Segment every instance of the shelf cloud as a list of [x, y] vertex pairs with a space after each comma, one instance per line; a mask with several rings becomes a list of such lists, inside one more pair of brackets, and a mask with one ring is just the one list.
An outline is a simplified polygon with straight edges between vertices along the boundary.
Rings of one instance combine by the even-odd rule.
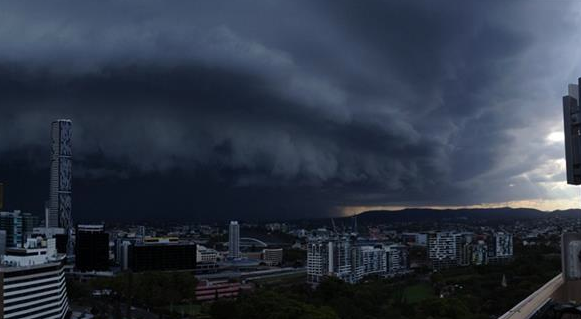
[[[232, 217], [267, 218], [325, 217], [349, 207], [464, 206], [510, 202], [567, 202], [574, 196], [570, 188], [557, 186], [564, 182], [563, 154], [560, 98], [568, 84], [580, 76], [578, 18], [581, 7], [574, 1], [561, 1], [558, 6], [542, 1], [452, 1], [438, 4], [431, 1], [281, 1], [277, 0], [225, 1], [79, 1], [28, 2], [5, 0], [0, 6], [0, 177], [7, 183], [7, 205], [40, 212], [48, 189], [49, 121], [60, 117], [74, 120], [75, 184], [73, 214], [87, 220], [97, 211], [107, 211], [100, 216], [136, 215], [201, 220]], [[18, 169], [23, 162], [32, 169]]]

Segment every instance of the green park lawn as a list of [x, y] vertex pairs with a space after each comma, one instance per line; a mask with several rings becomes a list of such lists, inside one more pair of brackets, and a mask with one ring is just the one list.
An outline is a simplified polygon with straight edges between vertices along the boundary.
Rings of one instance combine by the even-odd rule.
[[419, 283], [414, 285], [406, 287], [403, 293], [404, 299], [409, 303], [417, 303], [424, 300], [434, 296], [434, 292], [432, 287], [427, 283]]

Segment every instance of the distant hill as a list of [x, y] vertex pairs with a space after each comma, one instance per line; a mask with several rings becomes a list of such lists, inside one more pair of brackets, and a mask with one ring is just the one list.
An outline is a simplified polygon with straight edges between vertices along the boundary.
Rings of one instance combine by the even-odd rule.
[[442, 209], [413, 208], [394, 211], [378, 210], [380, 211], [366, 211], [356, 216], [360, 224], [376, 224], [398, 222], [450, 222], [466, 220], [485, 220], [499, 222], [499, 221], [520, 220], [556, 217], [581, 217], [581, 210], [576, 209], [550, 212], [539, 211], [535, 209], [521, 208], [507, 208], [457, 209]]

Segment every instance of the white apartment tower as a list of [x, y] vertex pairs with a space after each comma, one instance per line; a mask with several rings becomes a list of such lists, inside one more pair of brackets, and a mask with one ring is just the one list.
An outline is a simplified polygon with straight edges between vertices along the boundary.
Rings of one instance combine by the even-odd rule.
[[380, 276], [395, 275], [408, 270], [408, 251], [406, 246], [402, 245], [378, 246], [362, 245], [358, 245], [347, 238], [342, 238], [324, 239], [316, 238], [308, 242], [307, 247], [307, 282], [314, 284], [320, 283], [325, 277], [335, 277], [349, 283], [354, 283], [358, 282], [367, 275], [376, 275]]
[[441, 269], [455, 266], [457, 264], [456, 253], [456, 238], [452, 232], [432, 232], [428, 234], [428, 257], [430, 260], [434, 269]]
[[232, 258], [239, 258], [240, 256], [240, 238], [239, 225], [237, 221], [231, 221], [229, 227], [229, 257]]

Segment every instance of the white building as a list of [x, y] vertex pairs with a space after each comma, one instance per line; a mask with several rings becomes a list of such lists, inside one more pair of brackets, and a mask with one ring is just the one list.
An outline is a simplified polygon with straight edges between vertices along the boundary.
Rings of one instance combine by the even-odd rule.
[[237, 221], [231, 221], [229, 227], [229, 257], [232, 258], [239, 258], [240, 256], [240, 238], [239, 225]]
[[328, 243], [324, 241], [310, 241], [307, 245], [307, 281], [311, 283], [317, 283], [321, 281], [324, 277], [328, 275], [329, 271], [329, 267], [328, 263], [329, 257]]
[[353, 278], [352, 255], [351, 246], [348, 240], [344, 239], [336, 240], [314, 240], [309, 242], [307, 246], [307, 280], [311, 283], [317, 283], [321, 281], [326, 277], [331, 276], [337, 277], [347, 282], [351, 282]]
[[60, 319], [64, 318], [69, 309], [68, 304], [64, 271], [64, 255], [58, 255], [56, 250], [55, 239], [46, 240], [38, 238], [28, 240], [24, 248], [9, 249], [2, 259], [0, 267], [0, 276], [2, 284], [0, 289], [3, 297], [0, 301], [0, 318], [4, 319]]
[[384, 248], [369, 246], [360, 247], [362, 264], [364, 272], [364, 275], [375, 274], [382, 274], [386, 273], [387, 269], [387, 252]]
[[206, 247], [201, 245], [197, 245], [196, 254], [197, 252], [197, 257], [196, 259], [197, 263], [216, 263], [218, 260], [220, 255], [218, 251]]
[[511, 258], [513, 255], [513, 239], [511, 234], [501, 232], [497, 232], [494, 236], [495, 244], [495, 256], [498, 258]]
[[350, 283], [356, 283], [366, 276], [371, 275], [387, 275], [391, 266], [392, 273], [398, 273], [408, 269], [408, 254], [407, 247], [402, 245], [393, 245], [384, 247], [366, 246], [360, 246], [355, 244], [348, 238], [326, 240], [318, 239], [310, 241], [307, 245], [307, 280], [311, 283], [318, 283], [326, 277], [333, 276]]

